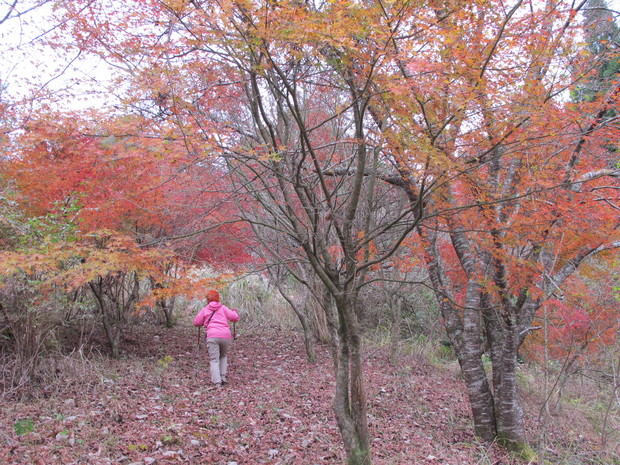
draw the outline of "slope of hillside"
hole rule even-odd
[[[309,365],[304,356],[300,337],[294,333],[265,333],[257,329],[241,334],[232,347],[228,386],[214,391],[208,384],[208,367],[205,357],[196,358],[197,335],[194,328],[180,326],[171,330],[139,327],[125,340],[126,356],[117,362],[98,356],[93,361],[77,360],[75,355],[57,361],[58,383],[48,386],[48,395],[19,402],[3,401],[3,414],[0,420],[0,464],[162,464],[167,463],[216,464],[341,464],[344,458],[338,430],[330,406],[334,384],[329,353],[326,347],[319,348],[320,363]],[[471,431],[469,408],[462,383],[452,370],[437,368],[415,357],[405,357],[398,368],[390,367],[382,350],[370,350],[366,360],[367,386],[374,460],[377,465],[416,464],[519,464],[498,447],[483,448],[474,438]]]

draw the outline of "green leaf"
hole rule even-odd
[[[17,436],[21,436],[29,433],[34,431],[34,424],[31,418],[25,418],[27,419],[18,420],[14,425],[14,430]]]

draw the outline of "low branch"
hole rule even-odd
[[[554,286],[559,287],[581,264],[586,259],[602,252],[620,248],[620,241],[615,241],[608,244],[603,244],[595,248],[584,250],[571,260],[557,273],[552,277],[550,279]]]
[[[575,192],[580,192],[583,184],[589,181],[603,177],[620,177],[620,169],[616,168],[608,168],[590,172],[585,174],[575,181],[573,183],[571,186],[571,190]]]

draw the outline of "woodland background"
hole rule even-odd
[[[602,0],[527,2],[433,0],[313,1],[23,1],[1,2],[0,21],[4,57],[19,63],[0,74],[2,118],[0,181],[0,354],[2,418],[0,460],[7,463],[387,463],[620,463],[620,332],[618,100],[620,96],[617,13]],[[220,289],[225,305],[240,308],[239,338],[233,347],[231,387],[209,392],[193,320],[210,288]]]

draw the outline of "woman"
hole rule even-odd
[[[219,302],[220,298],[218,292],[214,290],[210,290],[207,294],[208,304],[196,316],[194,320],[194,326],[205,326],[205,332],[206,344],[208,349],[210,364],[211,381],[217,388],[227,383],[226,379],[227,369],[227,354],[231,344],[232,337],[228,321],[236,322],[240,320],[236,309],[230,309],[223,305]]]

